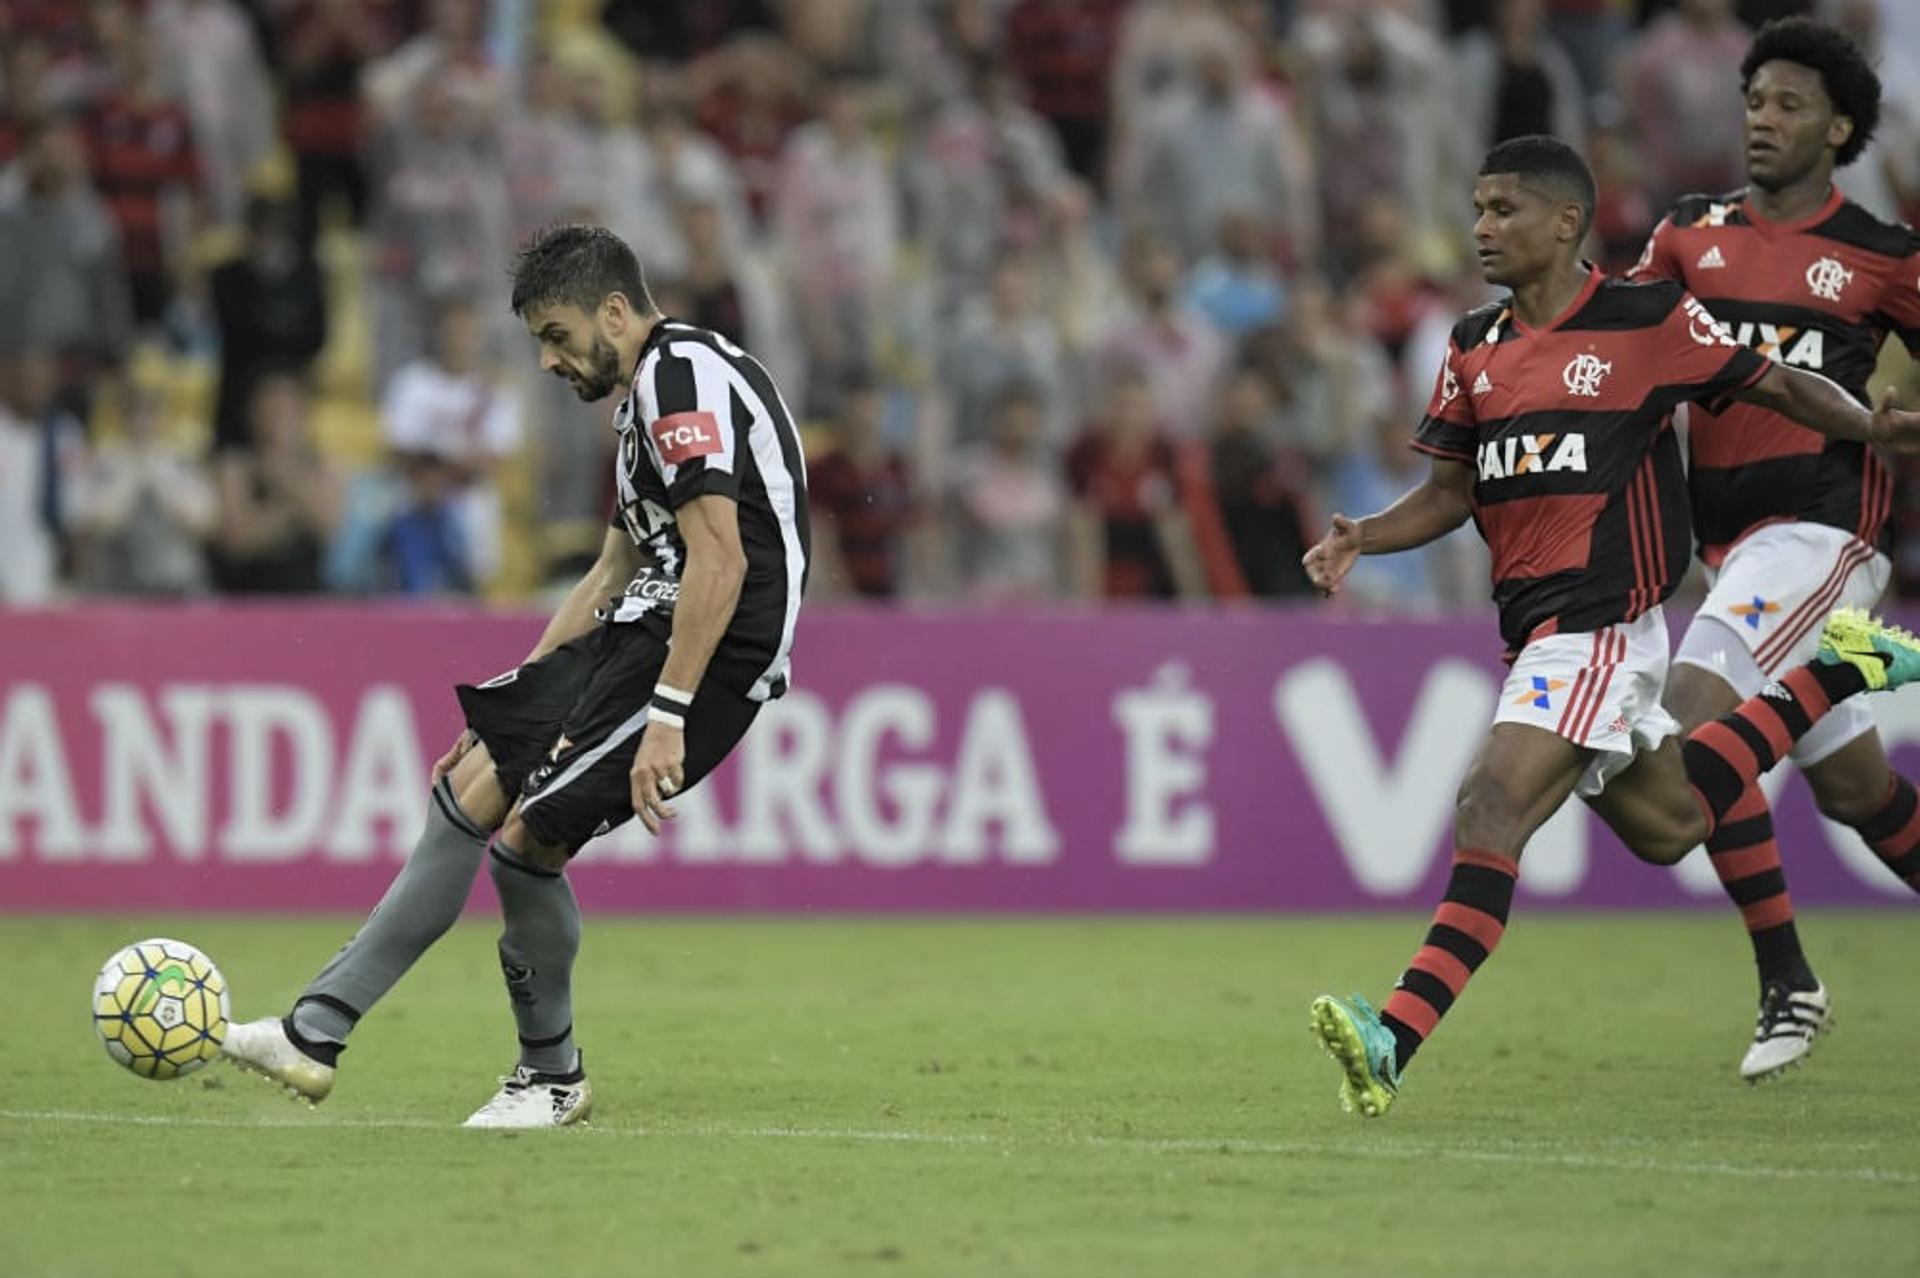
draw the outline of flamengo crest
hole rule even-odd
[[[1570,394],[1586,397],[1598,397],[1600,381],[1612,371],[1612,364],[1601,360],[1589,353],[1582,353],[1569,362],[1563,371],[1563,381]]]
[[[1843,290],[1853,277],[1854,272],[1847,269],[1833,257],[1823,256],[1812,264],[1806,271],[1805,278],[1811,292],[1817,298],[1829,301],[1839,301]]]

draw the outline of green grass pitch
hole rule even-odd
[[[312,1111],[222,1064],[175,1083],[143,1082],[112,1064],[93,1038],[85,999],[96,967],[120,944],[157,932],[201,945],[226,971],[240,1018],[277,1011],[347,934],[352,921],[153,918],[0,919],[7,974],[0,1006],[0,1273],[10,1278],[109,1278],[149,1272],[262,1275],[1048,1275],[1632,1276],[1909,1275],[1920,1272],[1919,930],[1908,911],[1809,914],[1801,930],[1836,997],[1839,1025],[1803,1070],[1758,1089],[1736,1079],[1755,996],[1744,940],[1732,914],[1561,918],[1521,908],[1507,940],[1414,1068],[1393,1114],[1367,1123],[1338,1111],[1336,1071],[1306,1034],[1306,1003],[1320,990],[1381,994],[1417,943],[1426,919],[702,921],[590,918],[578,977],[577,1020],[598,1100],[590,1129],[515,1135],[458,1130],[512,1061],[512,1032],[487,921],[464,922],[361,1027],[331,1100]]]

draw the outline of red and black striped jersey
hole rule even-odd
[[[1771,223],[1755,212],[1743,193],[1684,197],[1655,228],[1632,278],[1676,280],[1697,296],[1740,342],[1783,364],[1822,373],[1863,404],[1882,341],[1890,330],[1920,352],[1920,236],[1908,227],[1882,222],[1835,190],[1820,211],[1793,223]],[[1689,414],[1690,487],[1694,527],[1705,561],[1715,565],[1744,534],[1763,524],[1800,519],[1836,527],[1885,549],[1892,496],[1891,476],[1870,447],[1860,442],[1831,440],[1768,409],[1740,402],[1722,411]]]
[[[1635,618],[1668,597],[1684,573],[1689,553],[1687,490],[1671,413],[1684,401],[1723,406],[1733,393],[1759,380],[1769,366],[1763,357],[1739,345],[1700,303],[1672,282],[1629,283],[1594,270],[1582,291],[1555,321],[1537,330],[1520,323],[1504,302],[1469,312],[1452,330],[1448,354],[1413,447],[1475,466],[1474,519],[1489,547],[1502,636],[1514,652],[1531,639],[1560,631],[1584,632]]]

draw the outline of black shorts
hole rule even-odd
[[[485,684],[456,687],[467,724],[488,749],[504,791],[519,796],[520,818],[543,843],[562,845],[575,852],[590,839],[632,818],[630,771],[647,719],[647,708],[668,651],[664,638],[639,625],[603,623],[598,629]],[[686,716],[684,782],[689,788],[718,765],[744,734],[763,704],[733,691],[725,646],[716,654]]]

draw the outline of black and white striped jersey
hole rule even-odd
[[[789,685],[791,644],[811,556],[803,450],[792,416],[764,366],[722,335],[676,321],[657,323],[642,351],[627,398],[617,408],[616,508],[612,522],[651,554],[653,561],[601,615],[609,621],[656,626],[664,637],[669,631],[686,552],[673,512],[698,496],[718,493],[734,499],[747,566],[738,604],[720,644],[728,660],[714,662],[710,677],[725,678],[735,670],[755,672],[750,685],[734,689],[757,701],[779,697]]]

